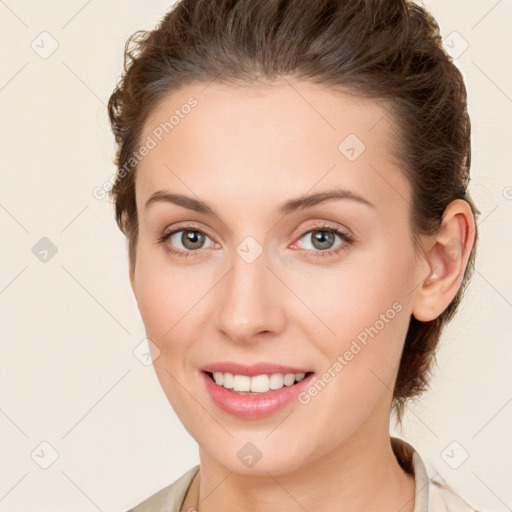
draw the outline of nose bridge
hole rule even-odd
[[[251,240],[240,243],[233,255],[232,267],[223,281],[221,295],[218,305],[217,318],[217,328],[222,331],[235,341],[248,341],[257,334],[263,332],[271,332],[279,330],[283,312],[279,303],[276,279],[272,272],[267,268],[269,261],[265,253],[258,249]]]

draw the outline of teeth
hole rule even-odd
[[[213,377],[217,385],[219,385],[237,392],[253,394],[257,394],[279,389],[285,386],[290,386],[297,382],[301,381],[305,377],[305,373],[301,373],[295,374],[291,373],[287,374],[278,373],[274,374],[262,374],[251,377],[243,375],[234,375],[230,373],[214,372]]]

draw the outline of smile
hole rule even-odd
[[[269,416],[286,407],[292,403],[302,391],[308,387],[314,377],[314,372],[307,372],[295,374],[263,374],[251,376],[227,373],[201,371],[200,373],[212,402],[222,411],[231,415],[246,419],[256,419]],[[216,383],[216,377],[222,384]]]
[[[303,373],[290,373],[284,374],[280,373],[268,374],[263,374],[252,376],[234,374],[227,372],[225,373],[218,371],[212,373],[208,372],[210,376],[216,384],[234,392],[248,394],[259,394],[266,393],[271,390],[277,390],[286,386],[290,386],[304,379],[307,374],[312,372]]]

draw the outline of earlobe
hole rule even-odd
[[[475,240],[475,228],[474,217],[469,204],[462,200],[454,200],[445,210],[440,230],[427,241],[428,246],[424,252],[424,258],[429,268],[429,272],[416,291],[412,314],[418,321],[431,321],[438,317],[447,308],[461,286],[465,271]]]

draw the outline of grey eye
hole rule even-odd
[[[303,244],[303,248],[308,249],[314,249],[323,251],[328,250],[333,248],[335,241],[336,235],[341,241],[341,237],[334,232],[326,229],[319,229],[315,230],[312,230],[304,234],[300,239],[306,238],[307,240],[311,240],[312,247],[305,246],[304,242],[300,242]]]

